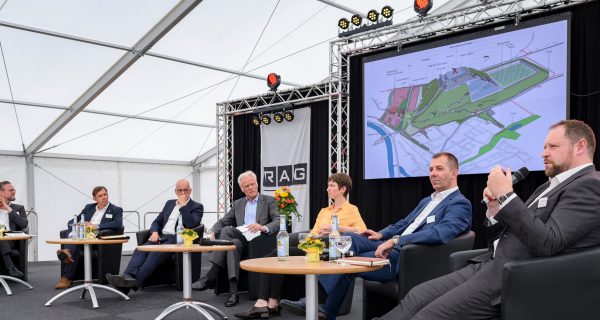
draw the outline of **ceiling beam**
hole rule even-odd
[[[126,53],[110,68],[89,88],[71,105],[70,109],[64,112],[51,124],[27,147],[25,152],[27,155],[36,153],[53,137],[102,92],[145,53],[159,40],[200,3],[203,0],[182,0],[168,13],[134,45],[132,51]]]
[[[102,115],[118,117],[130,119],[142,120],[158,122],[191,126],[211,128],[215,128],[215,125],[190,122],[167,119],[148,117],[137,115],[133,115],[97,110],[89,109],[85,109],[81,112],[86,113],[97,114]],[[69,107],[47,104],[31,102],[21,101],[14,101],[0,98],[0,103],[13,104],[26,106],[46,108],[50,109],[69,110]]]
[[[366,18],[367,15],[363,13],[348,7],[342,5],[333,1],[327,0],[316,0],[323,3],[324,3],[328,5],[347,12],[353,14],[357,14],[365,18]]]

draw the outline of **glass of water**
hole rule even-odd
[[[211,240],[213,238],[214,232],[212,228],[207,228],[209,229],[205,229],[204,236],[204,238]]]
[[[333,239],[335,247],[342,253],[342,260],[346,259],[345,258],[345,253],[348,251],[351,246],[352,242],[352,240],[351,236],[338,236],[340,237],[336,237]],[[350,264],[345,262],[343,262],[340,264],[346,266]]]

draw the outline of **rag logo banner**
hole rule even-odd
[[[261,148],[262,180],[261,193],[272,196],[275,190],[282,186],[289,186],[298,204],[297,210],[301,215],[300,220],[292,218],[292,231],[295,232],[309,229],[309,186],[310,130],[310,108],[294,109],[294,120],[290,122],[284,121],[280,123],[273,122],[269,125],[261,125]]]

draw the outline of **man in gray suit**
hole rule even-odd
[[[556,255],[600,244],[600,179],[592,162],[596,143],[593,131],[587,124],[577,120],[564,120],[552,126],[546,138],[542,154],[546,174],[550,179],[536,190],[525,203],[512,190],[511,171],[497,167],[491,170],[484,194],[488,209],[486,214],[492,223],[500,223],[504,228],[487,253],[471,260],[468,266],[453,273],[424,283],[412,289],[396,308],[385,315],[381,319],[482,319],[499,318],[500,314],[502,272],[504,264],[509,261]]]
[[[259,232],[267,234],[272,234],[279,231],[279,211],[273,197],[259,194],[257,179],[255,174],[251,171],[246,171],[238,176],[238,184],[246,196],[235,201],[230,209],[212,228],[215,235],[219,235],[219,239],[232,241],[236,247],[236,251],[218,252],[213,252],[211,261],[213,265],[206,275],[191,286],[196,290],[204,290],[214,288],[216,284],[216,277],[220,269],[226,269],[229,277],[229,295],[225,305],[229,307],[236,305],[239,300],[237,292],[237,281],[239,277],[239,264],[244,247],[248,246],[248,241],[237,227],[246,226],[249,232]]]
[[[2,181],[0,184],[0,227],[6,230],[15,231],[27,231],[28,222],[25,210],[23,206],[14,203],[16,191],[9,181]],[[0,255],[8,272],[9,275],[15,277],[23,277],[24,274],[13,264],[10,254],[15,245],[13,241],[0,241]]]

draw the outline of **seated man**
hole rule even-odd
[[[398,306],[382,317],[382,319],[499,319],[503,268],[506,262],[537,257],[546,257],[576,250],[600,245],[600,180],[592,162],[596,144],[594,133],[588,125],[578,120],[565,120],[552,125],[546,137],[542,154],[546,174],[550,179],[534,191],[527,201],[523,202],[512,190],[511,171],[496,167],[490,172],[484,194],[488,208],[486,215],[493,222],[500,223],[504,228],[486,254],[471,259],[469,265],[457,271],[421,284],[409,291]]]
[[[97,202],[86,205],[82,211],[77,217],[79,221],[83,215],[86,227],[99,230],[117,230],[122,227],[122,219],[123,209],[110,203],[106,187],[98,186],[92,190],[93,199]],[[79,257],[84,245],[65,245],[63,249],[57,250],[57,256],[59,260],[65,263],[64,273],[54,287],[56,289],[64,289],[70,287],[77,268]],[[71,232],[73,223],[77,223],[77,221],[69,220],[67,224],[69,232]]]
[[[276,205],[274,197],[266,195],[259,194],[257,179],[255,174],[251,171],[246,171],[238,176],[238,183],[246,197],[235,200],[231,208],[213,227],[214,234],[219,234],[220,239],[232,241],[237,249],[233,251],[218,251],[213,253],[211,259],[212,265],[209,271],[191,286],[196,290],[204,290],[216,287],[216,278],[220,269],[227,270],[229,281],[229,296],[224,306],[230,307],[236,305],[239,301],[237,290],[237,283],[239,276],[239,264],[242,253],[248,242],[237,226],[247,226],[250,233],[259,231],[266,234],[271,234],[279,232],[279,211]]]
[[[352,188],[352,180],[348,175],[341,173],[334,173],[328,179],[327,188],[327,192],[329,199],[333,200],[333,204],[322,209],[317,216],[316,221],[311,233],[320,236],[328,236],[331,230],[331,220],[333,215],[337,215],[339,220],[339,232],[353,232],[362,233],[367,229],[363,220],[357,207],[349,203],[347,197]],[[242,319],[249,319],[266,318],[280,314],[279,305],[279,300],[281,293],[283,279],[283,275],[271,274],[261,274],[259,294],[259,298],[254,305],[249,308],[246,312],[236,313],[235,316]],[[296,248],[290,248],[290,256],[294,250]],[[276,250],[270,255],[276,257]]]
[[[429,169],[430,180],[435,192],[422,200],[416,208],[405,218],[385,228],[379,232],[368,230],[363,234],[346,234],[352,236],[352,245],[349,250],[354,251],[357,256],[386,258],[390,259],[390,268],[386,267],[372,272],[344,275],[319,275],[320,292],[319,297],[321,301],[325,300],[325,310],[327,319],[335,319],[351,282],[354,277],[361,277],[368,280],[383,282],[395,280],[399,271],[398,269],[399,249],[406,244],[426,244],[433,245],[446,243],[457,236],[470,230],[472,213],[471,204],[460,192],[457,185],[458,169],[458,162],[455,156],[446,152],[442,152],[433,155]],[[304,313],[305,305],[303,301],[298,302],[282,300],[281,306],[293,312],[300,312]]]
[[[190,196],[192,190],[188,181],[183,179],[177,181],[175,191],[177,199],[168,200],[165,205],[162,211],[152,223],[150,229],[150,237],[144,245],[169,244],[173,244],[177,243],[176,230],[179,218],[181,216],[184,228],[192,229],[196,227],[200,224],[203,214],[203,205],[192,200]],[[135,250],[128,265],[122,275],[115,275],[107,274],[105,279],[119,290],[126,294],[132,289],[137,290],[137,288],[143,287],[145,279],[166,259],[173,253],[165,252],[144,252]]]
[[[15,200],[16,191],[9,181],[2,181],[0,184],[0,228],[3,228],[9,231],[21,231],[26,229],[28,225],[28,221],[24,207],[11,202]],[[14,248],[14,241],[0,241],[0,254],[9,275],[13,277],[21,277],[24,275],[13,263],[11,257],[11,252]]]

